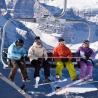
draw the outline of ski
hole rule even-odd
[[[39,83],[38,86],[48,85],[49,84],[57,83],[60,82],[58,83],[63,82],[68,80],[66,79],[62,79],[64,80],[57,80],[50,82]],[[34,84],[33,86],[35,86]]]
[[[78,84],[78,85],[89,84],[98,83],[98,81],[97,81],[91,80],[93,81],[84,81]]]
[[[84,79],[77,80],[68,84],[63,87],[56,87],[58,88],[54,91],[46,95],[47,96],[51,96],[56,94],[60,91],[64,89],[78,84],[78,83],[83,82],[85,78],[82,78]]]

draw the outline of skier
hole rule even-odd
[[[82,46],[80,47],[79,48],[76,53],[79,58],[80,56],[80,59],[78,59],[80,67],[80,79],[84,78],[84,79],[88,80],[89,79],[93,79],[92,76],[93,68],[93,64],[92,59],[94,59],[95,55],[94,51],[89,47],[89,41],[88,40],[84,40]]]
[[[7,57],[10,61],[12,66],[12,68],[8,78],[9,80],[14,81],[14,79],[17,69],[20,68],[22,75],[23,82],[24,81],[29,81],[26,69],[26,66],[24,61],[24,57],[27,56],[27,52],[26,51],[23,47],[24,41],[21,39],[19,39],[17,40],[9,46],[8,51]]]
[[[72,81],[73,81],[77,80],[76,69],[75,71],[74,66],[71,60],[72,54],[69,48],[65,45],[64,40],[63,38],[60,38],[58,43],[57,48],[56,46],[53,50],[53,55],[55,59],[56,65],[56,78],[59,79],[62,77],[62,71],[64,67],[65,64],[68,71]]]
[[[39,72],[42,66],[44,68],[45,82],[50,82],[49,75],[50,77],[50,66],[47,61],[47,56],[48,58],[47,51],[43,46],[39,36],[37,36],[36,38],[35,36],[35,41],[31,47],[30,47],[28,52],[28,56],[32,65],[35,69],[34,76],[35,80],[39,81],[40,76],[39,78]]]

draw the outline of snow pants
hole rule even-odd
[[[73,80],[77,79],[77,76],[76,71],[72,62],[71,61],[65,62],[60,61],[56,61],[56,75],[60,75],[58,76],[62,77],[62,71],[64,67],[65,64],[66,66],[66,67],[70,76],[71,80]]]
[[[28,79],[28,77],[25,63],[23,61],[19,60],[11,60],[12,68],[8,78],[12,81],[14,81],[14,78],[16,74],[18,68],[20,68],[22,77],[23,81],[24,80]]]
[[[34,73],[34,78],[38,77],[39,75],[40,77],[40,69],[43,68],[44,68],[44,74],[46,80],[50,75],[50,66],[48,62],[47,63],[47,59],[45,62],[45,59],[42,63],[38,60],[32,60],[31,63],[35,70]]]
[[[83,77],[87,77],[92,78],[93,67],[92,63],[88,61],[84,62],[85,61],[81,61],[79,62],[80,66],[80,79],[85,78]]]

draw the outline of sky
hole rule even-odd
[[[98,0],[67,0],[67,8],[72,8],[70,7],[79,9],[90,8],[98,8]],[[62,8],[64,7],[64,1],[66,0],[51,0],[53,1],[49,0],[51,1],[47,3],[50,5],[54,5],[52,6],[56,5],[54,6]]]
[[[74,8],[81,9],[79,10],[86,8],[84,9],[93,8],[98,8],[98,0],[67,0],[67,9],[68,8]],[[64,8],[64,1],[66,1],[66,0],[38,0],[41,1],[45,1],[49,4],[48,5],[56,6],[57,7]],[[10,0],[5,0],[7,4],[9,1],[12,1]],[[17,0],[13,0],[15,1]]]
[[[68,7],[74,7],[79,9],[90,8],[98,8],[98,0],[67,0],[67,3]]]

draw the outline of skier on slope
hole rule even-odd
[[[80,46],[76,53],[77,55],[78,56],[82,58],[78,59],[80,67],[80,79],[84,78],[88,80],[88,79],[92,79],[93,67],[92,59],[94,59],[95,55],[94,51],[89,47],[89,41],[88,40],[84,40],[84,41],[81,47]]]
[[[56,66],[56,78],[59,79],[62,77],[62,71],[64,67],[65,64],[68,71],[72,81],[77,80],[76,69],[75,71],[74,66],[71,60],[72,54],[69,48],[65,45],[64,40],[63,38],[60,38],[58,43],[57,48],[56,46],[53,50],[53,55],[54,57],[58,57],[59,58],[55,58]],[[67,58],[64,58],[65,57]]]

